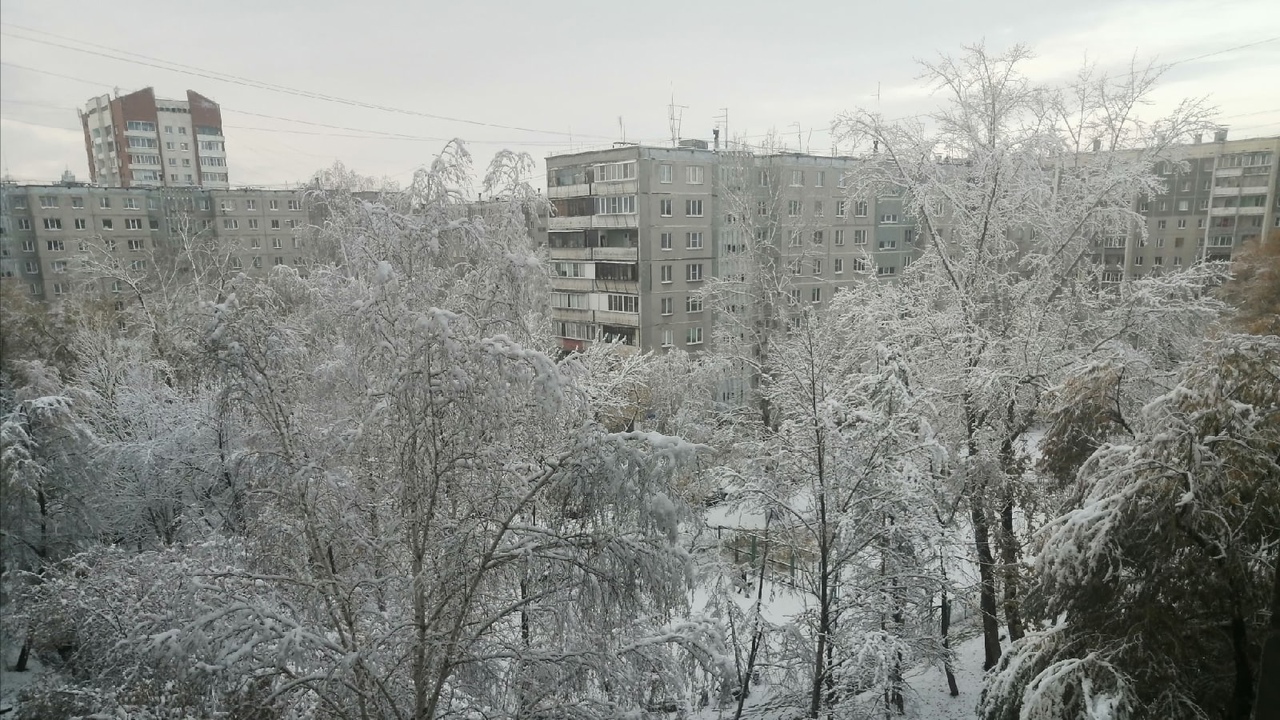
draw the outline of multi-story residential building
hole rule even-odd
[[[96,263],[134,277],[145,277],[162,263],[181,268],[181,250],[197,244],[208,260],[228,271],[262,276],[278,265],[305,266],[311,257],[303,229],[309,226],[309,205],[303,190],[136,188],[95,187],[66,180],[61,184],[0,186],[0,283],[20,283],[33,298],[53,302],[77,292],[120,292],[120,285],[102,273],[84,272],[87,263]]]
[[[566,349],[577,349],[593,341],[616,340],[644,351],[676,347],[695,352],[711,341],[713,319],[701,292],[711,278],[746,277],[747,269],[748,234],[774,251],[770,261],[780,282],[787,286],[794,311],[826,304],[837,289],[868,278],[890,278],[918,252],[915,234],[894,198],[849,199],[843,180],[858,166],[855,158],[721,151],[699,141],[682,141],[676,148],[617,143],[612,148],[548,157],[548,195],[556,212],[547,222],[555,332]]]
[[[1218,130],[1213,142],[1200,142],[1176,147],[1172,159],[1154,170],[1167,181],[1164,194],[1137,199],[1137,210],[1146,217],[1146,238],[1135,232],[1130,238],[1105,240],[1101,249],[1105,280],[1114,281],[1177,269],[1201,261],[1228,261],[1246,242],[1263,240],[1274,229],[1280,228],[1280,137],[1227,140],[1227,130]]]
[[[80,114],[90,175],[95,184],[112,187],[186,187],[229,188],[229,174],[220,106],[215,102],[188,89],[186,100],[157,99],[151,87],[121,96],[100,96],[90,99]]]

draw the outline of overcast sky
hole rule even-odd
[[[357,172],[405,181],[452,136],[466,140],[480,165],[502,146],[527,151],[539,161],[550,153],[600,146],[623,139],[669,144],[668,105],[682,105],[681,136],[707,138],[726,107],[731,136],[755,139],[774,129],[794,148],[830,152],[830,120],[840,110],[877,106],[890,117],[928,111],[937,101],[920,88],[916,61],[983,40],[995,50],[1026,42],[1038,53],[1027,71],[1045,82],[1074,74],[1086,56],[1104,69],[1123,69],[1131,57],[1181,63],[1170,70],[1156,97],[1158,106],[1186,96],[1209,96],[1234,138],[1280,134],[1280,11],[1275,0],[1057,0],[757,2],[753,0],[614,2],[578,2],[522,0],[437,2],[225,0],[108,3],[47,0],[0,0],[0,163],[8,175],[22,182],[52,182],[67,168],[83,179],[89,173],[75,109],[93,95],[153,86],[160,97],[182,98],[189,88],[222,103],[232,185],[273,186],[302,180],[338,159]],[[386,108],[376,109],[250,86],[249,81]],[[243,78],[236,82],[200,76],[213,73]]]

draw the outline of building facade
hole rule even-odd
[[[548,157],[548,196],[556,212],[547,222],[555,332],[566,349],[579,349],[590,342],[613,341],[644,351],[675,347],[696,353],[710,342],[715,321],[702,292],[712,278],[744,278],[758,261],[749,247],[769,246],[777,283],[785,286],[793,313],[825,305],[839,288],[868,279],[892,277],[919,252],[914,228],[908,226],[895,198],[850,199],[843,180],[856,170],[857,159],[712,149],[698,141],[683,141],[675,148],[619,144],[607,149]]]
[[[94,184],[110,187],[185,187],[230,188],[225,140],[220,105],[189,89],[184,100],[157,99],[151,87],[136,92],[116,97],[105,95],[90,99],[79,114],[83,132],[90,176]]]
[[[79,293],[120,293],[121,287],[110,277],[112,268],[122,276],[141,278],[168,268],[182,268],[182,252],[198,246],[203,261],[226,272],[264,275],[278,265],[305,266],[311,259],[305,231],[310,225],[308,202],[303,190],[96,187],[68,181],[56,185],[0,185],[0,282],[17,285],[34,299],[54,303]]]
[[[1213,142],[1200,142],[1176,147],[1171,161],[1163,163],[1154,171],[1167,181],[1164,194],[1137,199],[1136,210],[1146,218],[1145,238],[1139,231],[1129,237],[1104,240],[1099,259],[1104,266],[1104,280],[1115,281],[1178,269],[1202,261],[1228,261],[1245,243],[1261,241],[1280,226],[1280,137],[1228,140],[1226,130],[1218,130]]]

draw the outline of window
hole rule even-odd
[[[288,200],[288,210],[294,211],[298,211],[302,209],[301,205],[301,201],[297,199]],[[630,211],[634,213],[634,208]],[[632,199],[634,203],[634,198],[632,198]]]
[[[1144,213],[1148,212],[1149,206],[1147,199],[1143,199],[1138,202],[1138,212]]]
[[[671,283],[673,278],[672,265],[662,265],[660,268],[660,282],[665,283]]]
[[[1144,256],[1138,255],[1140,256],[1135,256],[1134,261],[1134,266],[1140,266],[1144,265]]]
[[[56,252],[65,250],[64,240],[58,239],[56,240],[50,240],[46,241],[47,250]]]
[[[794,304],[798,304],[800,301],[800,292],[799,288],[791,288],[789,291],[789,296],[791,300]]]
[[[769,215],[768,205],[766,201],[757,201],[757,214],[761,216],[765,216]]]
[[[126,121],[126,131],[156,132],[156,127],[155,123],[142,121]]]
[[[700,297],[692,295],[686,296],[686,312],[689,313],[702,312],[704,308],[703,305],[703,301]]]
[[[758,185],[761,187],[769,187],[769,176],[767,171],[762,170],[758,172]]]
[[[26,197],[19,196],[12,199],[13,207],[16,209],[27,209],[28,206]]]
[[[140,239],[128,239],[127,244],[128,250],[133,251],[139,251],[143,250],[143,241]]]
[[[1164,257],[1158,255],[1153,257],[1153,265],[1158,266],[1163,266],[1164,262]]]
[[[794,230],[790,232],[790,237],[789,246],[800,246],[802,243],[802,232],[798,230]]]
[[[595,198],[595,215],[635,214],[635,195],[615,195],[613,196],[599,196]],[[291,209],[297,209],[291,206],[298,201],[290,201]]]
[[[820,276],[822,273],[822,259],[813,259],[813,274],[816,276]]]
[[[660,302],[660,313],[663,315],[673,315],[674,299],[670,297],[663,297]]]
[[[854,232],[853,245],[866,245],[868,232],[864,229],[855,229]]]
[[[824,241],[824,231],[818,230],[813,232],[813,242],[816,244],[822,244]]]
[[[125,221],[125,229],[132,230],[142,230],[142,218],[127,218]]]
[[[662,250],[672,250],[673,246],[673,233],[669,232],[662,232],[660,238],[660,246]]]
[[[690,232],[686,234],[686,249],[703,249],[703,232]]]
[[[866,272],[866,262],[864,258],[854,258],[852,261],[854,271],[862,272]]]
[[[880,219],[882,224],[894,224],[898,223],[898,215],[894,213],[886,213],[881,215]]]
[[[61,283],[53,283],[53,295],[60,296],[66,294],[68,285]]]
[[[896,266],[877,266],[877,276],[892,276],[896,274]]]
[[[815,217],[823,217],[824,213],[823,202],[819,200],[814,202],[814,213]]]
[[[110,198],[105,196],[100,198],[99,203],[99,207],[103,209],[108,209],[111,207]]]
[[[815,187],[819,188],[824,187],[825,183],[825,171],[819,171],[815,173]]]
[[[31,253],[36,251],[36,246],[34,240],[27,239],[23,241],[22,248],[23,252]]]
[[[262,268],[262,260],[260,256],[256,256],[252,258],[252,268]]]
[[[688,184],[703,184],[704,182],[705,171],[704,167],[696,165],[692,165],[686,167],[686,180]]]
[[[878,250],[890,250],[897,249],[897,243],[896,239],[886,239],[878,241]]]
[[[845,231],[842,229],[835,230],[834,244],[837,246],[845,246]]]
[[[254,199],[249,199],[245,200],[245,210],[257,210],[257,201]]]
[[[600,182],[613,182],[636,178],[636,163],[632,161],[630,162],[605,164],[596,166],[594,176],[595,181]]]
[[[789,200],[788,205],[788,215],[792,217],[799,216],[802,212],[802,202],[799,200]]]
[[[115,239],[106,239],[103,241],[103,245],[106,251],[111,252],[116,252],[117,246]]]
[[[40,207],[46,209],[58,207],[58,198],[55,196],[39,196]]]
[[[147,267],[147,260],[137,259],[139,260],[132,260],[130,263],[130,269],[136,271],[144,271]]]
[[[1176,205],[1177,211],[1184,212],[1189,211],[1190,207],[1190,200],[1178,200]]]
[[[691,282],[698,282],[703,280],[703,265],[700,263],[692,263],[686,265],[686,281]]]
[[[128,136],[126,144],[128,148],[158,148],[158,141],[153,138]]]
[[[818,287],[811,288],[811,303],[820,303],[822,298],[822,288]]]
[[[34,261],[27,261],[25,264],[25,272],[28,274],[39,274],[40,271],[38,262]]]
[[[668,217],[672,216],[672,209],[673,201],[670,199],[660,199],[659,204],[660,215],[663,217]]]
[[[689,328],[686,333],[686,345],[697,345],[703,343],[703,329],[700,327],[695,327],[693,328]]]
[[[112,219],[102,219],[101,226],[103,230],[113,230],[113,223]]]
[[[793,170],[791,173],[791,180],[790,185],[794,187],[802,187],[804,184],[804,172],[800,170]]]
[[[251,249],[261,249],[261,239],[255,237],[250,240]]]
[[[47,230],[62,230],[62,222],[60,218],[44,218],[43,221],[44,228]]]
[[[167,141],[165,144],[165,149],[170,150],[176,150],[176,144],[172,141]]]
[[[281,229],[281,221],[278,219],[272,219],[270,222],[270,228],[274,230],[277,229]]]
[[[278,200],[273,199],[268,201],[268,210],[278,210]]]
[[[1182,248],[1184,244],[1184,238],[1180,237],[1176,237],[1174,241],[1174,248]]]
[[[658,168],[659,182],[666,184],[673,182],[673,175],[672,166],[668,164],[660,164]]]
[[[1198,204],[1198,210],[1203,211],[1208,210],[1209,206],[1209,201],[1206,199],[1201,199]]]
[[[233,270],[243,270],[243,265],[242,260],[238,257],[234,257],[232,260],[232,266],[231,264]]]
[[[1157,229],[1167,229],[1167,221],[1162,219],[1157,221]]]
[[[854,204],[854,211],[855,217],[866,217],[868,214],[868,203],[865,201],[856,201]]]
[[[664,328],[662,331],[662,347],[672,347],[674,344],[674,331],[669,328]]]
[[[83,197],[76,196],[71,198],[71,207],[74,209],[83,209],[85,206]]]
[[[74,218],[74,229],[79,230],[87,230],[87,219],[83,218]]]
[[[301,226],[301,221],[296,219],[289,219],[287,222],[287,226],[292,229],[295,229]]]
[[[16,221],[16,226],[17,230],[32,230],[31,218],[18,218]]]
[[[844,262],[843,258],[834,258],[834,274],[842,274],[844,271]]]
[[[238,229],[238,220],[234,218],[224,218],[223,223],[224,229]]]
[[[1180,257],[1176,257],[1176,255],[1173,259],[1173,265],[1176,266],[1180,266],[1184,263],[1182,263],[1182,258]]]
[[[585,272],[585,267],[583,263],[560,262],[553,263],[553,270],[558,277],[579,278],[586,277]]]
[[[259,222],[257,218],[253,219],[248,219],[248,229],[259,229]]]
[[[170,157],[168,160],[168,165],[173,167],[177,167],[177,161],[178,159],[174,157]],[[173,177],[176,179],[176,176]]]
[[[583,293],[564,293],[558,292],[552,294],[552,307],[570,309],[589,309],[588,300],[588,296]]]
[[[1177,229],[1187,229],[1187,220],[1184,218],[1177,220]]]

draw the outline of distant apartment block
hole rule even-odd
[[[1227,140],[1227,130],[1218,130],[1213,142],[1200,142],[1176,147],[1173,161],[1163,163],[1154,171],[1165,180],[1165,193],[1137,199],[1136,210],[1146,218],[1146,238],[1137,232],[1126,238],[1104,238],[1098,257],[1104,267],[1104,280],[1117,282],[1127,277],[1136,277],[1178,269],[1200,261],[1228,261],[1245,243],[1264,240],[1269,232],[1280,228],[1280,162],[1280,137]]]
[[[776,249],[777,274],[788,287],[792,312],[824,306],[838,289],[862,281],[890,278],[919,253],[917,232],[908,224],[896,197],[849,199],[843,180],[857,169],[856,158],[722,151],[695,140],[664,148],[619,143],[607,149],[548,157],[548,196],[556,212],[547,221],[554,331],[566,349],[579,349],[590,342],[617,341],[641,351],[677,348],[695,352],[710,344],[714,322],[709,308],[699,292],[711,278],[746,274],[748,234]]]
[[[143,279],[165,267],[183,273],[182,251],[193,244],[202,248],[203,261],[229,276],[238,273],[263,276],[279,265],[306,267],[313,255],[308,247],[309,204],[303,190],[96,187],[67,181],[57,185],[0,185],[0,282],[20,285],[33,299],[54,303],[77,294],[109,293],[122,296],[120,284],[100,272],[84,273],[86,262],[117,270],[119,275]]]
[[[228,188],[230,180],[221,112],[217,103],[193,91],[187,91],[185,100],[157,99],[151,87],[121,96],[100,96],[90,99],[80,113],[91,181],[101,186],[126,188],[179,187]]]

